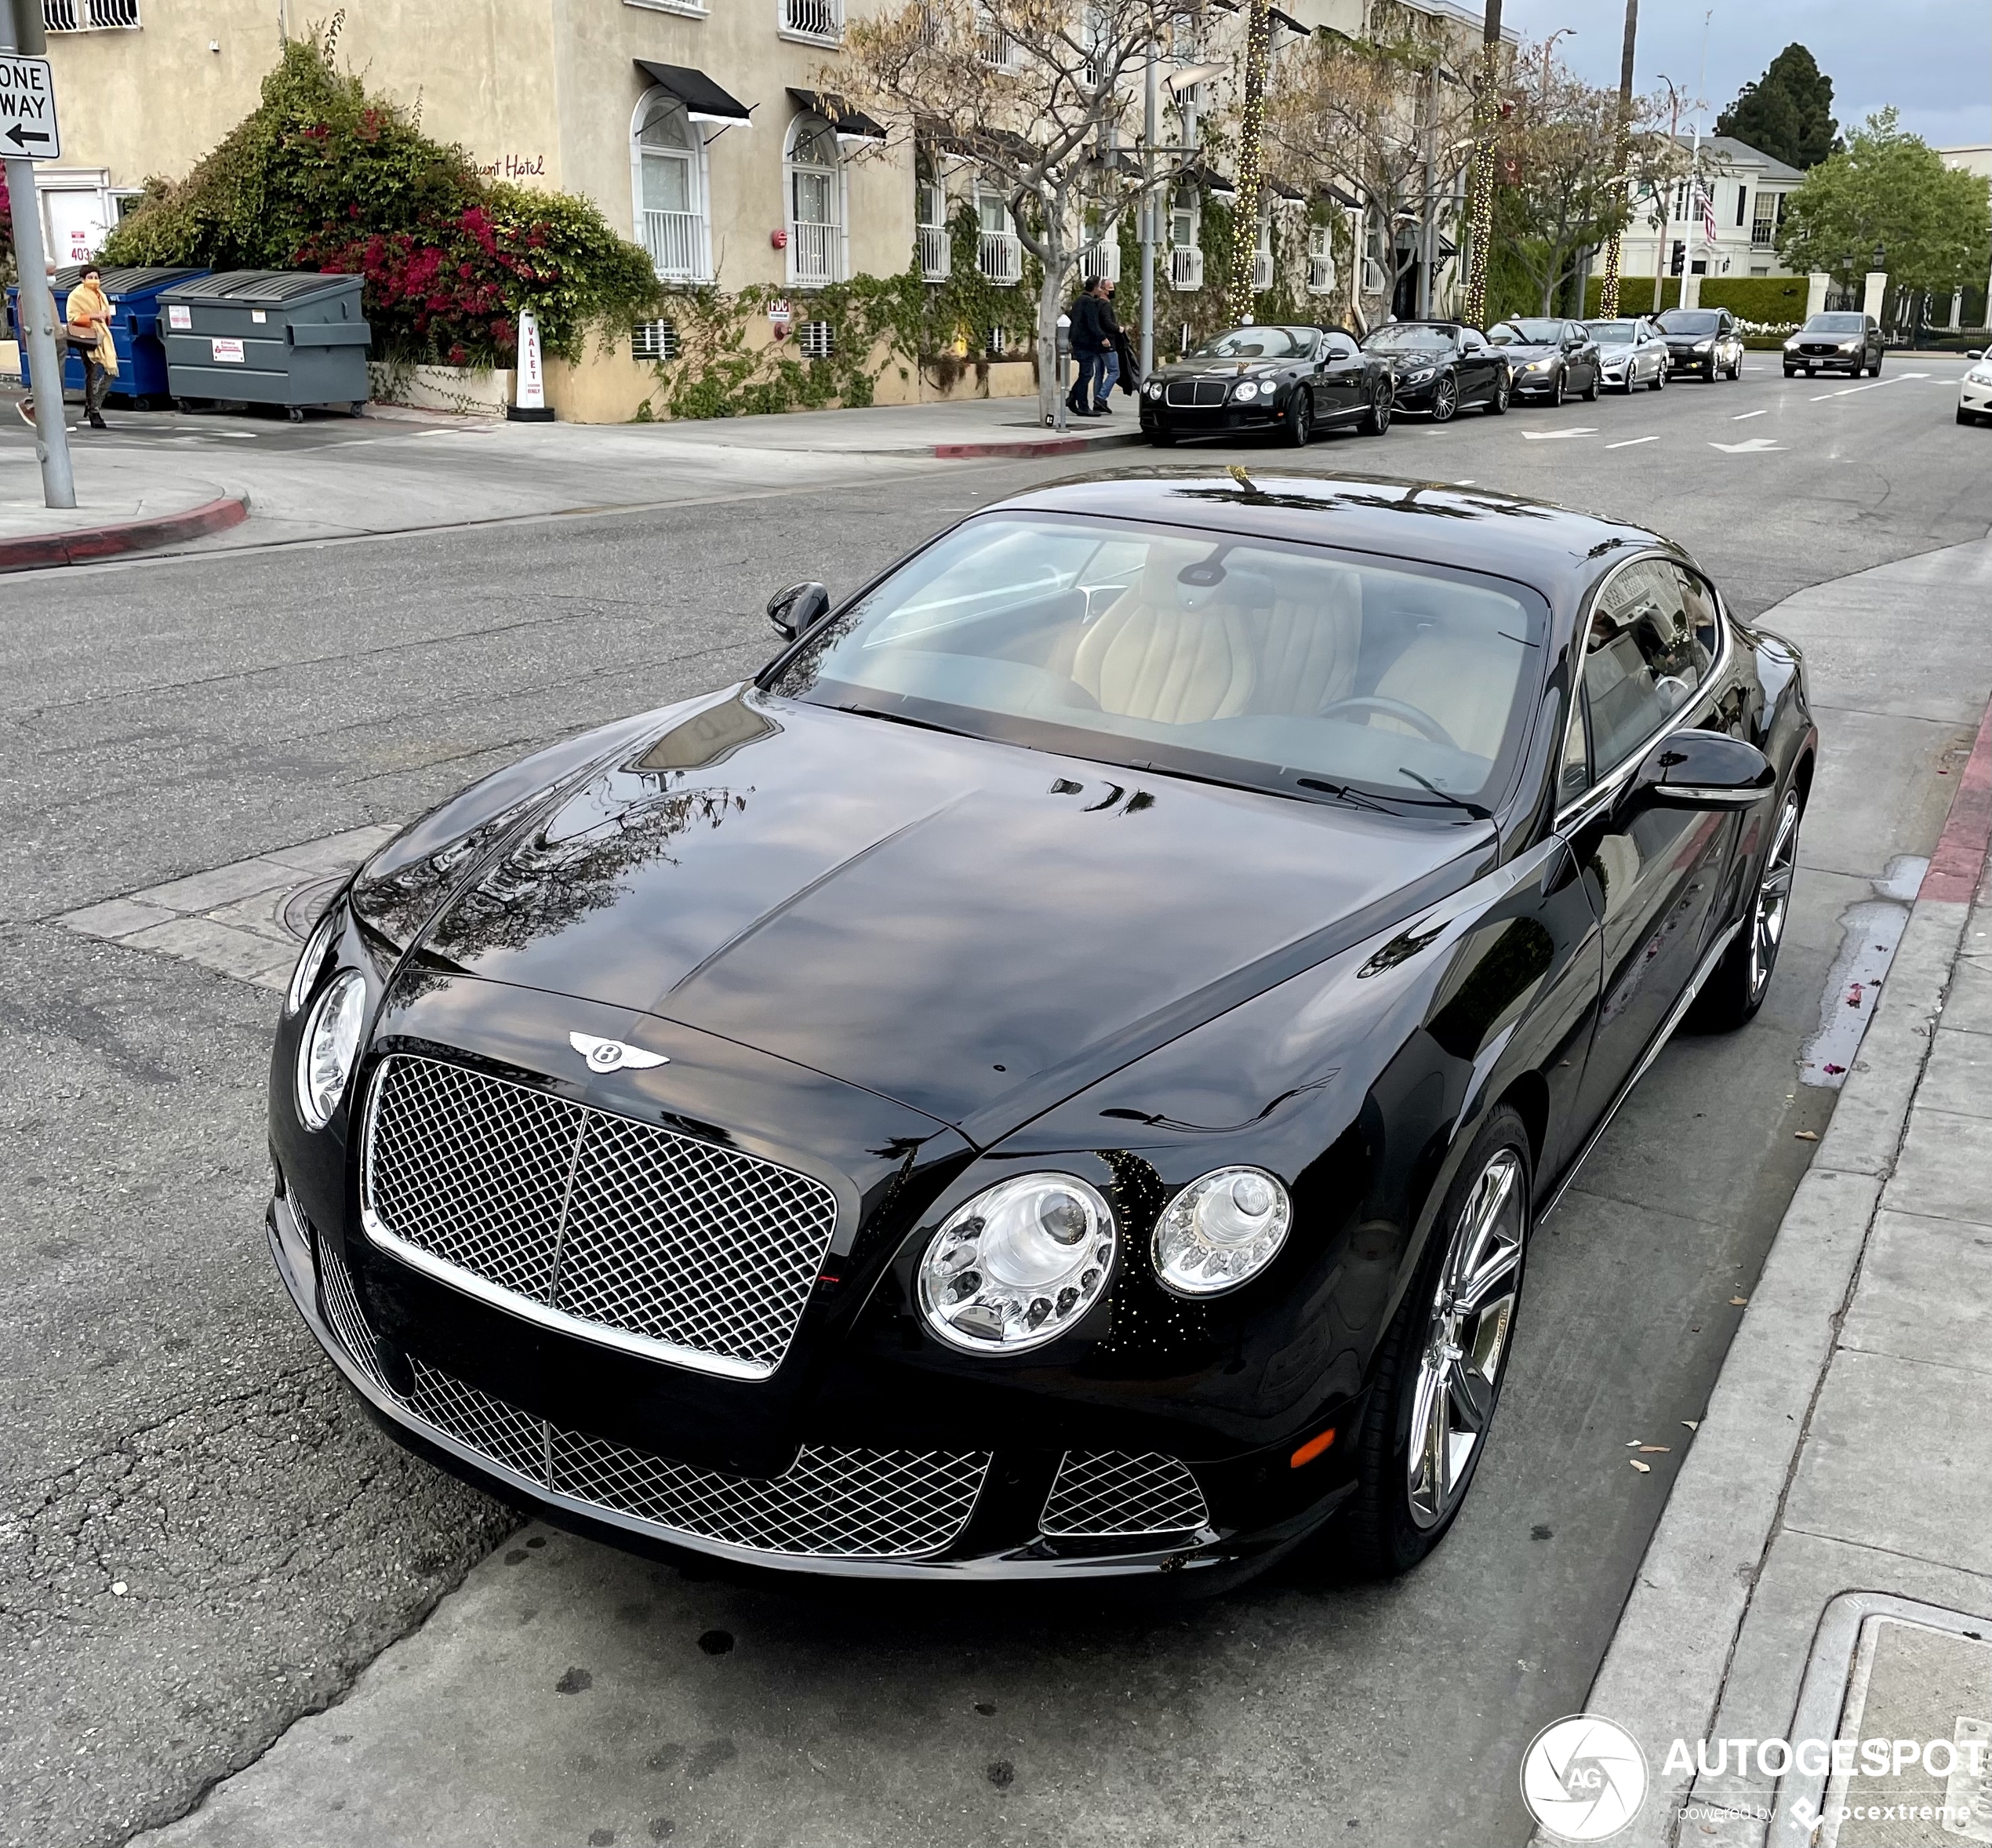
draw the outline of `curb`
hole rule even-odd
[[[234,527],[246,518],[249,507],[246,493],[223,496],[182,512],[0,540],[0,573],[85,562],[168,545]]]
[[[1037,457],[1059,457],[1085,453],[1091,449],[1132,446],[1143,440],[1137,430],[1038,439],[997,440],[933,445],[931,453],[937,459],[968,459],[984,458],[1027,459]]]
[[[1675,1739],[1704,1739],[1717,1722],[1732,1657],[1774,1534],[1885,1186],[1894,1165],[1992,839],[1992,704],[1988,705],[1885,985],[1823,1138],[1780,1224],[1670,1497],[1641,1561],[1586,1701],[1586,1709],[1624,1725],[1651,1755]],[[1654,1772],[1641,1813],[1614,1842],[1620,1848],[1674,1848],[1679,1806],[1692,1794],[1694,1778]],[[1539,1829],[1535,1848],[1557,1848],[1562,1839]]]

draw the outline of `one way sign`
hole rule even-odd
[[[0,157],[41,160],[59,158],[61,148],[49,64],[46,60],[0,52]]]

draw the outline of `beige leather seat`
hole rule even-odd
[[[1274,601],[1270,611],[1253,612],[1245,618],[1256,661],[1256,686],[1250,709],[1253,713],[1311,718],[1353,690],[1361,638],[1361,580],[1356,571],[1314,566],[1303,573],[1274,582]]]
[[[1207,591],[1200,607],[1187,608],[1176,573],[1196,555],[1159,544],[1152,549],[1141,580],[1089,627],[1076,650],[1071,677],[1097,700],[1103,712],[1152,722],[1186,725],[1235,715],[1248,708],[1256,677],[1250,638],[1238,610],[1222,601],[1222,585]]]
[[[1515,644],[1485,631],[1458,635],[1434,631],[1413,640],[1378,679],[1376,695],[1401,701],[1424,712],[1444,728],[1462,751],[1490,761],[1498,755],[1513,701],[1524,650]],[[1367,721],[1372,726],[1422,735],[1409,722],[1372,712]]]

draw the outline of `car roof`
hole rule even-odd
[[[1514,494],[1383,475],[1303,470],[1287,464],[1220,467],[1188,464],[1118,469],[1073,477],[1026,491],[982,511],[1078,513],[1201,527],[1232,534],[1321,544],[1510,577],[1539,590],[1560,612],[1572,609],[1592,583],[1619,557],[1658,545],[1685,557],[1671,543],[1647,529]]]

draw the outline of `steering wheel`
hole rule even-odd
[[[1455,739],[1431,715],[1405,702],[1387,697],[1373,695],[1346,697],[1332,702],[1317,715],[1325,718],[1346,711],[1356,710],[1376,712],[1401,719],[1430,740],[1455,750],[1459,748]]]

